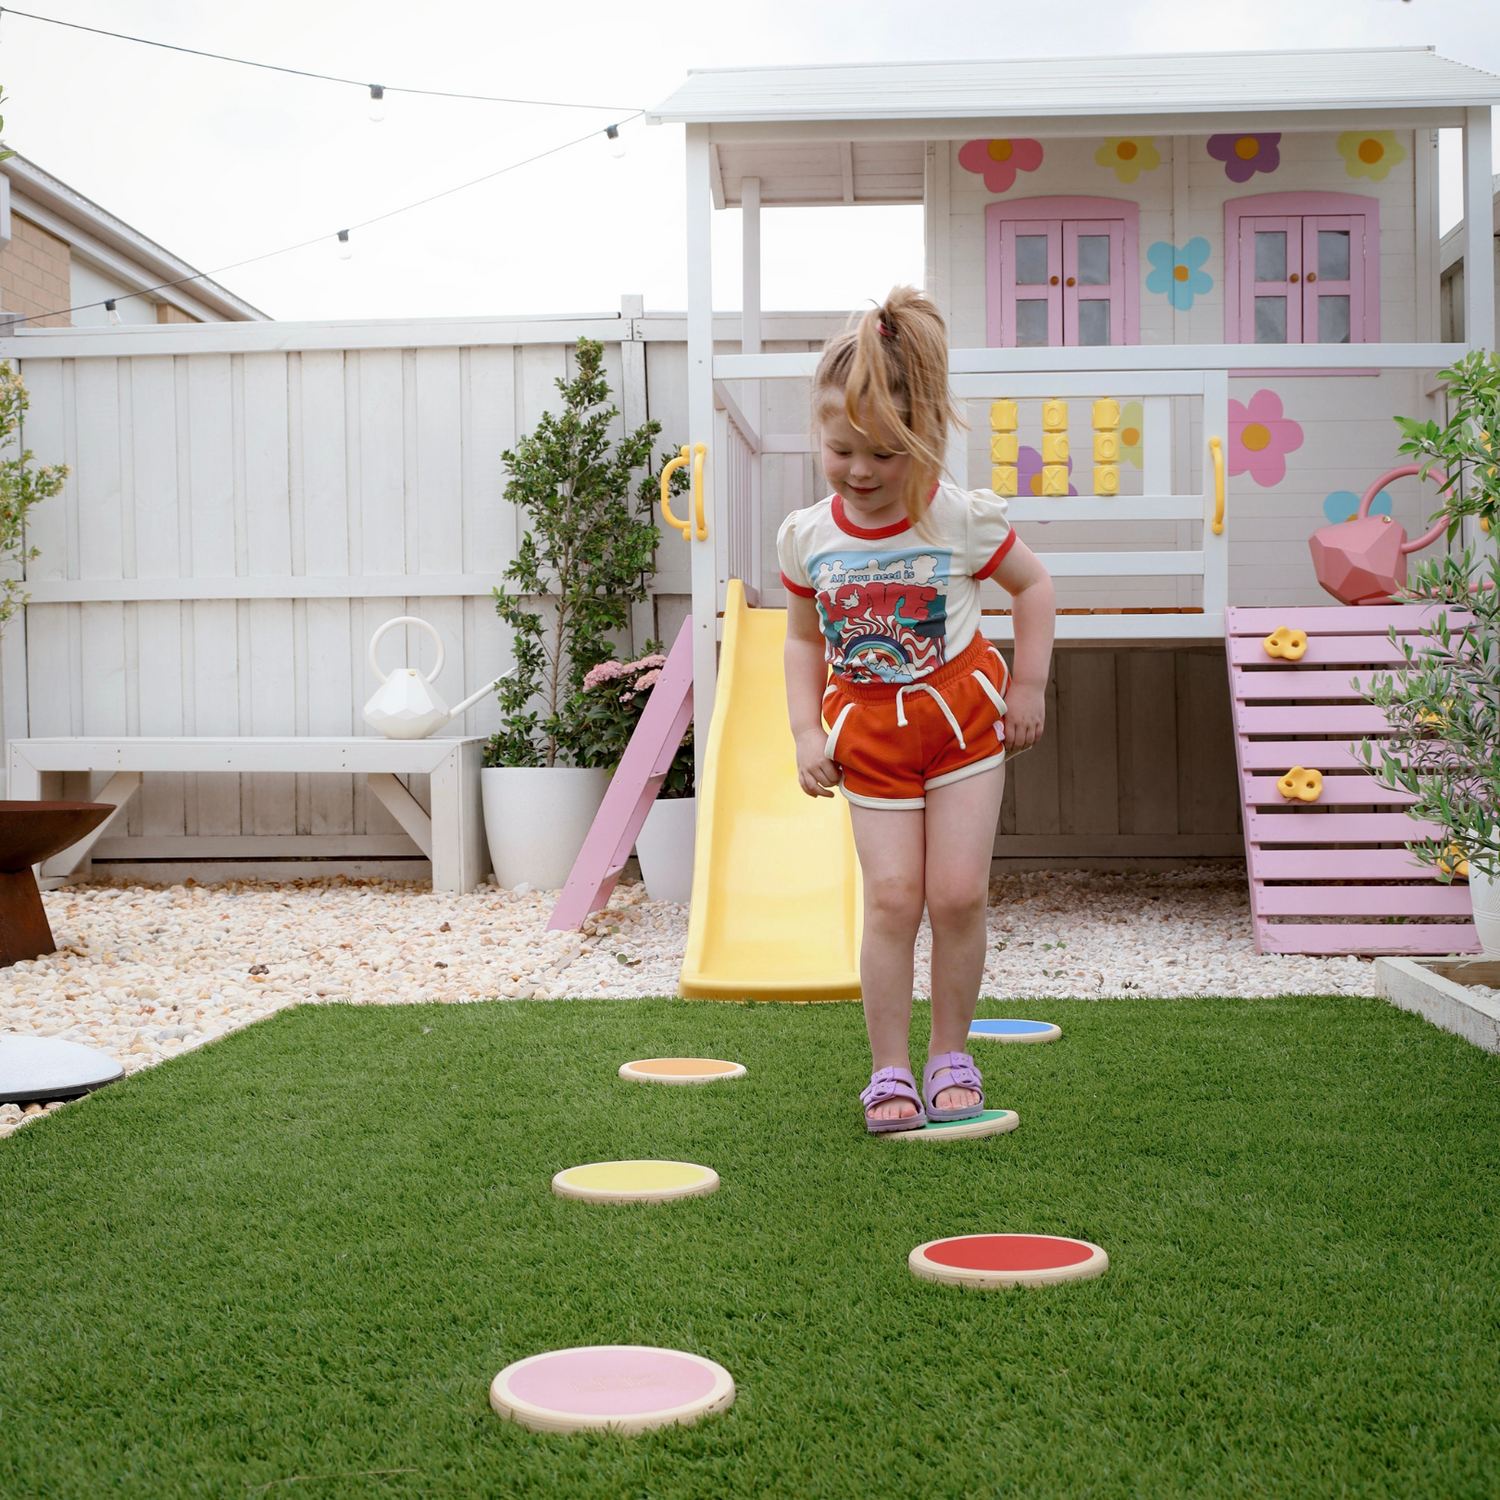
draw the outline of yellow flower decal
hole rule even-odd
[[[1143,462],[1143,404],[1139,401],[1128,401],[1122,407],[1119,433],[1121,458],[1139,469]]]
[[[1154,170],[1161,165],[1161,156],[1154,144],[1154,137],[1105,138],[1104,143],[1095,154],[1095,162],[1102,167],[1113,169],[1119,181],[1124,184],[1134,183],[1141,172]]]
[[[1337,151],[1345,158],[1347,175],[1356,178],[1363,177],[1376,182],[1385,180],[1392,168],[1405,160],[1408,154],[1391,130],[1343,132],[1336,140]]]

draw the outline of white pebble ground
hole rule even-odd
[[[62,888],[43,897],[60,952],[0,971],[0,1033],[59,1037],[98,1047],[133,1073],[295,1004],[335,1001],[377,1004],[505,999],[626,998],[674,994],[686,941],[687,907],[648,901],[640,884],[623,885],[583,932],[545,932],[554,896],[543,892],[515,894],[487,886],[461,897],[413,883],[335,880],[288,884],[150,887],[100,884]],[[1265,997],[1291,993],[1373,995],[1372,964],[1357,960],[1255,954],[1244,873],[1233,869],[1200,868],[1155,874],[1037,873],[1000,876],[992,884],[984,995],[1001,999],[1199,995]],[[0,1136],[43,1111],[0,1101]],[[919,976],[926,969],[926,929],[919,941]]]

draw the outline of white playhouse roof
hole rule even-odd
[[[1463,126],[1465,109],[1500,104],[1500,77],[1438,56],[1431,47],[1406,47],[720,69],[692,71],[682,86],[647,115],[647,122],[706,126],[715,148],[714,197],[719,206],[738,201],[741,176],[760,176],[763,203],[921,203],[924,141],[986,135],[1201,134],[1227,129],[1319,130],[1405,126]]]

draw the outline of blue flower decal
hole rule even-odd
[[[1338,524],[1353,517],[1358,511],[1360,495],[1348,490],[1339,490],[1328,495],[1323,502],[1324,513],[1329,523]],[[1370,510],[1371,515],[1392,515],[1392,500],[1388,491],[1382,489],[1373,499]]]
[[[1146,288],[1149,292],[1166,295],[1174,308],[1185,311],[1192,307],[1195,296],[1207,293],[1213,286],[1213,278],[1202,268],[1212,251],[1208,239],[1198,236],[1179,249],[1167,242],[1156,242],[1148,247],[1147,257],[1153,267],[1146,279]]]

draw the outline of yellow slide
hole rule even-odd
[[[842,797],[810,799],[799,788],[785,692],[783,657],[786,611],[748,609],[740,581],[729,581],[716,699],[707,743],[704,784],[698,790],[698,817],[689,936],[679,989],[681,997],[813,1001],[860,998],[858,959],[863,898],[848,809]]]

